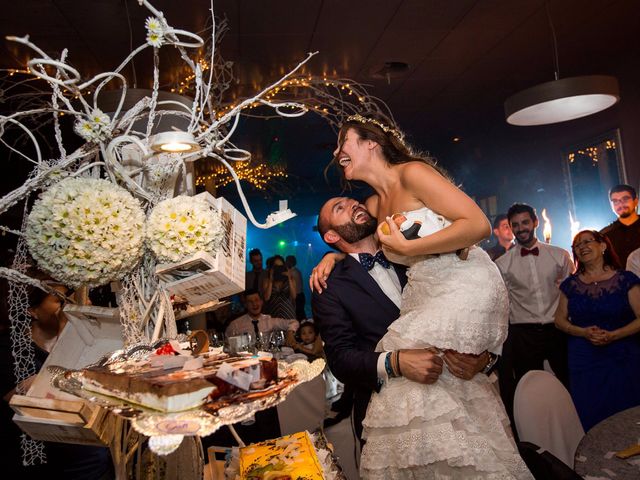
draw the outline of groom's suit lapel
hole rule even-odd
[[[389,312],[393,320],[398,316],[398,308],[387,296],[382,290],[377,283],[358,261],[349,255],[343,260],[344,266],[344,273],[350,277],[361,286],[364,292],[368,295],[379,305]]]

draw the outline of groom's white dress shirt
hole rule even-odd
[[[385,268],[376,261],[373,268],[368,272],[387,297],[399,308],[401,304],[402,288],[398,276],[393,267],[389,268]],[[378,357],[377,368],[378,377],[385,382],[388,378],[384,364],[385,360],[386,352],[384,352]],[[359,264],[359,257],[357,253],[349,253]]]

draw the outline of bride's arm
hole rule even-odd
[[[346,256],[346,254],[339,252],[330,252],[325,254],[319,263],[313,268],[309,278],[309,286],[312,293],[316,291],[321,294],[323,290],[327,288],[327,280],[329,275],[337,262],[343,260]]]
[[[379,225],[377,234],[382,244],[398,253],[411,256],[455,251],[476,244],[491,233],[489,221],[474,201],[430,166],[419,162],[412,162],[404,166],[401,175],[402,186],[431,210],[451,220],[451,225],[435,233],[416,240],[406,240],[393,221],[389,219],[388,223],[391,234],[386,236],[381,230],[384,221]]]

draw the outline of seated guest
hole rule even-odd
[[[36,373],[16,385],[14,374],[14,362],[9,335],[3,335],[0,341],[0,387],[2,398],[2,426],[4,446],[0,457],[3,471],[8,478],[41,478],[45,474],[54,478],[93,479],[106,479],[113,478],[112,465],[108,449],[100,447],[49,442],[45,442],[45,452],[47,461],[45,465],[24,466],[21,462],[22,454],[19,439],[22,431],[11,420],[13,413],[8,403],[16,392],[24,394],[36,378]],[[40,370],[57,341],[67,321],[62,309],[67,292],[67,288],[61,285],[52,285],[59,294],[48,293],[35,287],[28,287],[28,314],[31,320],[31,347],[34,351],[35,372]],[[33,274],[30,275],[45,281],[43,274]]]
[[[568,352],[570,391],[585,432],[604,419],[618,412],[640,404],[640,383],[637,376],[640,369],[640,340],[637,334],[640,330],[640,279],[633,273],[621,270],[616,256],[607,237],[596,231],[584,230],[576,235],[572,248],[577,271],[560,285],[560,301],[555,314],[555,326],[569,335]]]
[[[299,322],[294,319],[289,319],[277,318],[261,313],[264,303],[259,293],[254,290],[247,290],[243,296],[243,302],[247,310],[246,314],[232,321],[226,329],[225,334],[226,337],[236,336],[245,333],[259,333],[266,334],[278,329],[286,331],[286,339],[287,345],[292,346],[296,344],[295,339],[295,333],[299,326]]]
[[[296,340],[300,341],[293,347],[295,351],[305,354],[310,360],[324,356],[322,340],[321,340],[317,326],[313,322],[305,321],[301,323],[296,335]]]

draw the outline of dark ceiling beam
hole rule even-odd
[[[494,43],[482,56],[478,56],[474,61],[470,62],[450,81],[437,91],[432,92],[430,96],[426,98],[426,102],[429,103],[434,99],[443,96],[455,83],[461,79],[471,70],[475,67],[514,34],[520,30],[530,19],[538,14],[544,7],[544,2],[540,7],[532,12],[503,36]]]
[[[307,52],[312,52],[313,48],[313,44],[321,16],[324,6],[324,0],[321,0],[319,4],[311,34],[310,33],[310,38],[308,43]]]
[[[472,4],[460,17],[459,19],[446,35],[445,35],[424,55],[422,59],[411,71],[393,90],[385,99],[385,103],[389,103],[394,95],[403,88],[405,84],[419,69],[424,63],[455,30],[464,20],[468,14],[472,11],[476,4]]]
[[[404,0],[400,0],[392,14],[389,16],[388,20],[384,26],[381,30],[378,36],[365,56],[357,73],[354,78],[360,79],[363,72],[363,70],[367,64],[371,56],[375,50],[378,46],[381,40],[396,17],[404,3]]]

